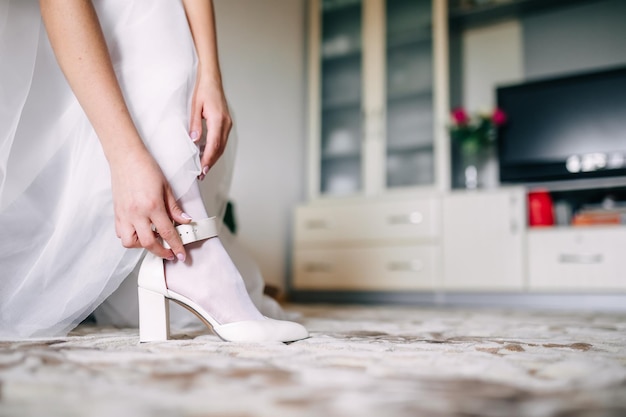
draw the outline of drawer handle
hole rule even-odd
[[[603,258],[602,254],[561,254],[559,257],[559,262],[567,264],[598,264],[603,262]]]
[[[328,229],[329,227],[328,223],[324,220],[320,219],[313,219],[305,222],[305,226],[306,228],[311,230]]]
[[[416,211],[406,214],[392,215],[388,217],[388,223],[396,225],[401,224],[419,224],[423,222],[423,213]]]
[[[411,261],[392,261],[387,264],[387,270],[396,272],[403,271],[417,272],[422,270],[425,264],[420,260],[413,260]]]
[[[329,273],[333,270],[332,265],[331,265],[327,263],[307,263],[304,267],[305,272],[310,273]]]

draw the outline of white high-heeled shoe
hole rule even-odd
[[[221,324],[199,305],[187,297],[169,290],[166,285],[163,259],[147,252],[141,266],[138,279],[138,287],[140,342],[160,341],[169,340],[169,300],[174,301],[191,311],[223,340],[237,342],[291,342],[309,337],[308,332],[302,325],[293,322],[270,319],[239,321],[225,324]],[[206,239],[218,236],[215,216],[176,227],[184,245]]]

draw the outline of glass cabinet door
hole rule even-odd
[[[388,188],[427,185],[434,184],[434,134],[432,12],[431,0],[386,0],[386,7],[386,174],[386,184]]]
[[[324,195],[341,195],[357,193],[362,190],[363,138],[362,101],[362,59],[363,53],[362,30],[362,21],[363,7],[362,0],[323,0],[321,14],[321,107],[320,192]]]

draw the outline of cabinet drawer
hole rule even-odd
[[[397,239],[437,239],[440,233],[439,218],[440,202],[437,198],[387,203],[374,203],[334,206],[299,207],[296,211],[295,230],[297,243],[364,241],[371,241]]]
[[[531,230],[528,235],[529,273],[529,281],[530,289],[539,290],[557,290],[562,291],[591,290],[626,290],[626,228],[621,227],[601,228]]]
[[[439,247],[430,245],[376,248],[309,249],[300,249],[295,251],[294,274],[294,287],[298,289],[319,290],[433,290],[439,271]]]

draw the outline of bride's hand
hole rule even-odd
[[[206,119],[206,141],[201,156],[202,173],[199,178],[203,180],[208,171],[216,162],[224,151],[232,125],[232,121],[225,96],[222,87],[221,82],[212,81],[207,77],[198,76],[192,100],[192,112],[190,132],[190,136],[195,142],[199,142],[202,137],[203,128],[202,123],[202,119]]]
[[[116,232],[125,248],[145,248],[156,255],[163,258],[173,260],[175,255],[180,260],[184,260],[186,255],[183,244],[173,225],[172,220],[184,224],[189,223],[191,219],[178,205],[169,185],[156,161],[146,151],[128,153],[123,159],[111,164],[112,187],[115,215]],[[158,240],[152,224],[158,233],[170,246],[171,250],[164,248]]]

